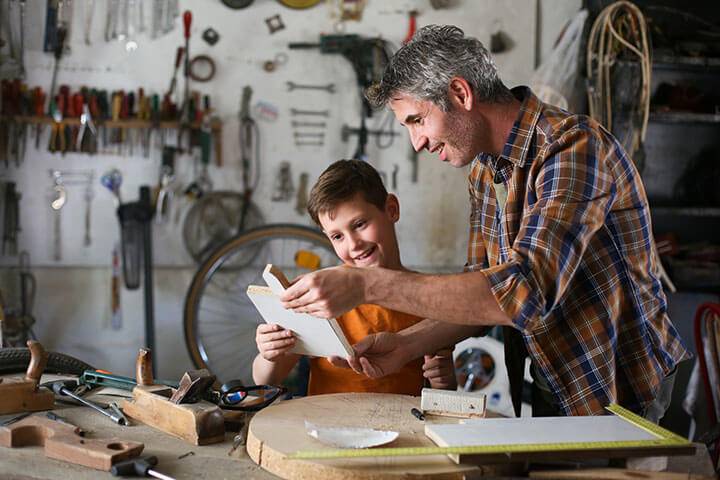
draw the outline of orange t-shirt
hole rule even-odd
[[[424,383],[422,372],[423,358],[413,360],[397,371],[384,377],[374,379],[356,373],[352,370],[333,366],[324,358],[312,357],[310,361],[310,373],[308,389],[308,395],[348,392],[361,392],[394,393],[419,396]],[[364,304],[337,318],[337,320],[351,345],[356,343],[372,333],[387,332],[397,332],[418,322],[422,318],[370,304]]]

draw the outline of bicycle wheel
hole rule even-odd
[[[47,352],[48,358],[44,373],[61,374],[67,374],[80,376],[85,370],[94,370],[94,367],[78,359],[71,356],[56,352]],[[0,374],[4,374],[25,373],[30,362],[31,356],[29,348],[2,348],[0,351]]]
[[[255,333],[258,324],[263,320],[245,293],[248,285],[266,285],[261,275],[267,263],[272,263],[280,268],[290,280],[312,270],[340,264],[327,238],[317,230],[292,224],[271,224],[246,231],[228,241],[214,252],[200,267],[193,279],[187,293],[184,311],[184,328],[186,344],[193,362],[197,368],[207,368],[222,382],[232,379],[238,379],[248,385],[253,383],[251,374],[252,362],[257,353]]]

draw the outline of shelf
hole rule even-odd
[[[677,123],[705,123],[709,124],[716,123],[720,123],[720,114],[685,112],[660,112],[656,111],[654,112],[650,112],[649,120],[654,122]]]
[[[179,121],[160,121],[156,123],[150,120],[135,119],[115,120],[108,120],[101,122],[93,120],[96,125],[101,126],[125,128],[159,128],[168,129],[179,128],[184,124]],[[55,123],[54,119],[49,116],[44,116],[40,117],[34,116],[0,116],[0,120],[19,123],[37,124],[38,123],[51,124]],[[81,124],[79,117],[65,117],[62,121],[63,124],[74,126]],[[213,131],[222,131],[222,121],[216,118],[210,120],[210,126]],[[201,129],[202,125],[201,122],[192,122],[189,124],[191,129]]]
[[[720,207],[651,207],[651,211],[652,215],[665,215],[684,216],[707,217],[720,217]]]
[[[653,59],[653,68],[673,70],[681,69],[696,70],[720,69],[720,58],[709,57],[678,56],[670,54],[656,54]]]

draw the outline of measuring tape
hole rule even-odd
[[[464,455],[475,454],[505,454],[550,451],[609,449],[648,447],[692,446],[691,442],[684,438],[651,422],[616,404],[610,404],[606,409],[623,419],[660,438],[653,440],[603,441],[591,442],[578,442],[496,445],[445,447],[413,447],[358,449],[343,449],[308,451],[299,451],[293,455],[287,456],[283,459],[317,459],[373,457],[390,456],[412,456],[454,454]]]

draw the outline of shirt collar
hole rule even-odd
[[[528,153],[534,136],[533,134],[542,110],[543,104],[528,87],[520,86],[512,89],[511,92],[518,100],[522,100],[522,104],[519,111],[518,116],[505,143],[503,150],[500,157],[522,168],[528,160]]]

